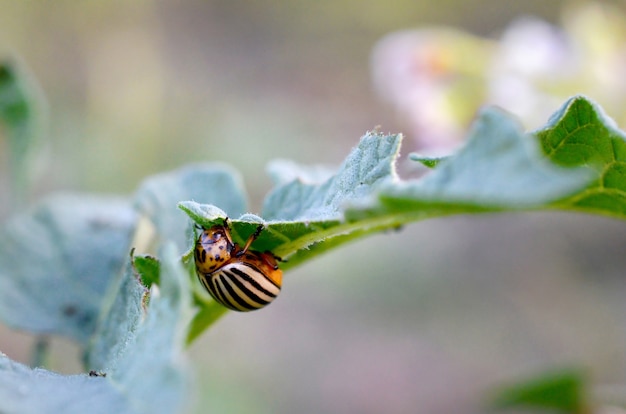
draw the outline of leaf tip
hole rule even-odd
[[[430,157],[422,155],[418,153],[409,153],[408,158],[412,161],[419,162],[424,166],[430,169],[436,168],[438,164],[448,157]]]

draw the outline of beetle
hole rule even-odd
[[[261,223],[250,236],[243,247],[232,241],[228,219],[221,225],[217,225],[209,228],[202,228],[202,232],[196,242],[194,250],[195,267],[199,280],[213,298],[219,303],[232,310],[245,312],[260,309],[272,302],[279,295],[282,285],[282,272],[277,264],[279,259],[270,252],[251,251],[250,247],[265,227]]]

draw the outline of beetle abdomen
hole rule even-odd
[[[242,262],[238,262],[229,264],[210,274],[204,274],[198,273],[199,279],[214,299],[226,307],[233,310],[240,311],[249,311],[261,308],[272,302],[277,297],[280,292],[280,287],[276,284],[263,273],[253,266],[248,263]]]

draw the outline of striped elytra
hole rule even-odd
[[[282,282],[282,272],[278,267],[276,257],[268,252],[257,252],[248,249],[264,228],[260,225],[255,232],[250,236],[243,248],[233,242],[226,221],[225,225],[217,226],[203,230],[196,243],[194,255],[197,275],[200,281],[210,294],[217,302],[230,309],[238,311],[249,311],[259,309],[271,303],[280,293]]]

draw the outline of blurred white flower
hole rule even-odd
[[[486,103],[503,107],[524,120],[527,126],[538,127],[546,120],[548,115],[562,104],[562,99],[549,90],[554,85],[575,78],[579,66],[576,54],[570,45],[566,34],[558,28],[538,19],[524,18],[513,22],[504,32],[492,58],[489,69],[486,73],[488,80],[488,93]]]
[[[410,133],[429,154],[446,153],[457,146],[468,121],[473,116],[463,109],[479,104],[484,87],[480,78],[485,69],[486,60],[480,58],[481,54],[487,58],[491,46],[491,42],[449,29],[428,29],[394,33],[382,39],[376,46],[372,55],[372,71],[374,85],[380,96],[392,104],[410,129]],[[469,93],[457,93],[464,90]]]
[[[626,120],[626,18],[620,9],[596,3],[591,3],[566,10],[561,28],[532,17],[521,18],[511,23],[497,42],[450,29],[436,28],[398,32],[386,36],[374,48],[371,64],[374,84],[380,96],[392,104],[408,129],[408,135],[415,139],[421,151],[432,156],[453,151],[462,141],[471,120],[480,106],[487,104],[498,105],[520,117],[528,129],[540,127],[567,98],[576,94],[585,94],[599,103],[619,124]]]

